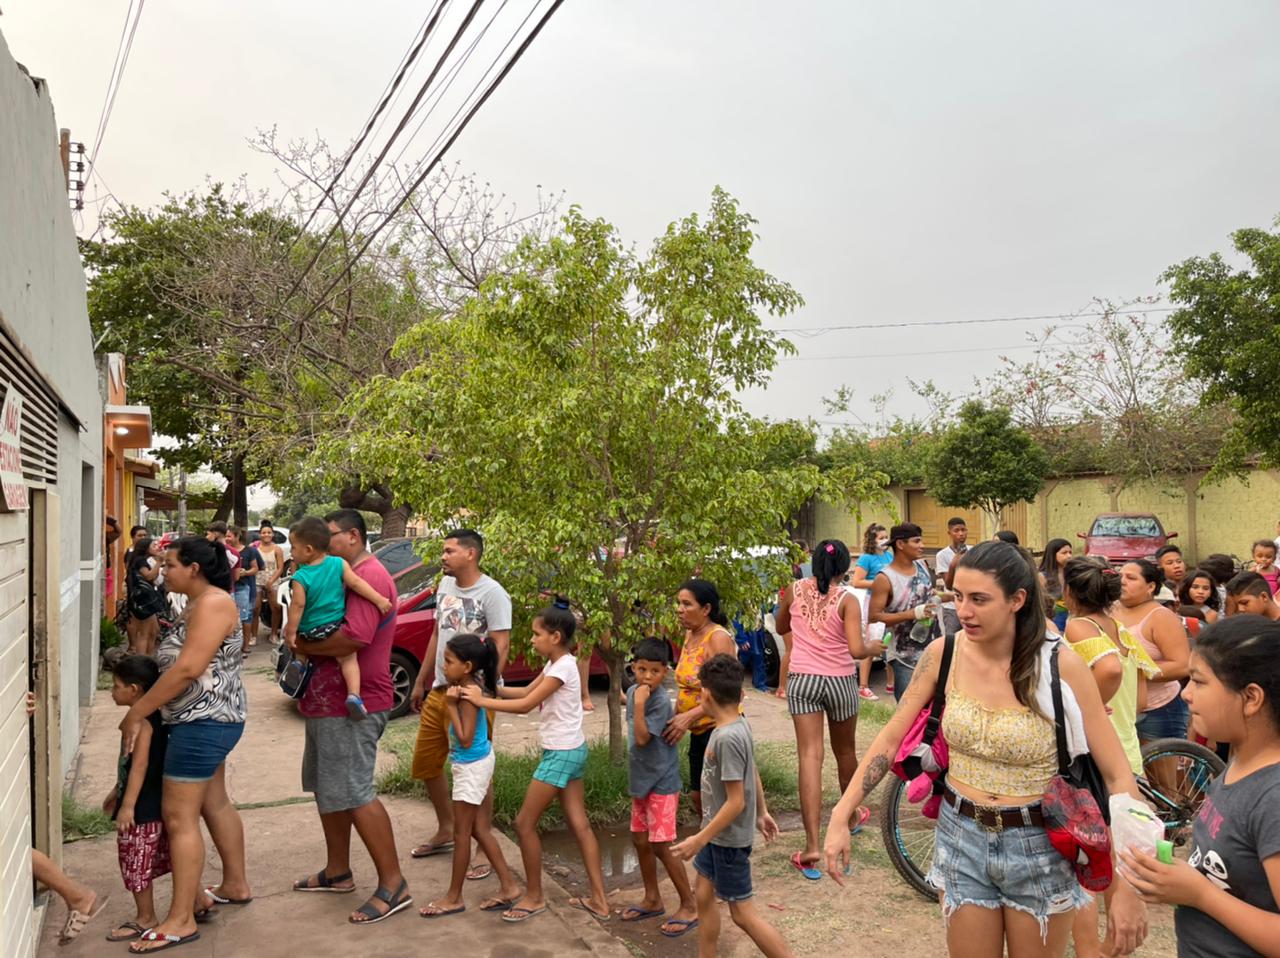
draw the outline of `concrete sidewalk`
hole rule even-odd
[[[418,917],[417,908],[447,890],[450,857],[411,860],[408,850],[434,830],[434,816],[426,799],[384,798],[392,818],[404,870],[416,903],[413,908],[369,928],[350,925],[346,916],[372,892],[375,873],[362,844],[353,837],[353,868],[358,892],[347,895],[301,894],[290,891],[294,880],[324,865],[323,843],[314,806],[299,787],[302,723],[290,703],[271,682],[264,668],[267,656],[258,651],[249,657],[244,674],[250,702],[246,733],[228,761],[228,786],[233,800],[242,808],[254,902],[244,907],[227,906],[201,930],[201,939],[181,948],[181,957],[332,955],[401,958],[430,949],[459,955],[548,956],[564,953],[624,957],[632,953],[586,913],[567,907],[567,893],[548,875],[543,876],[551,909],[526,924],[506,924],[496,914],[479,912],[474,905],[497,890],[497,879],[466,883],[467,913],[429,921]],[[132,897],[120,882],[114,835],[64,845],[64,869],[112,900],[74,943],[60,948],[56,939],[66,911],[56,898],[46,916],[39,952],[44,958],[127,954],[127,945],[107,943],[103,938],[113,925],[134,918]],[[82,740],[73,793],[81,804],[97,805],[112,786],[119,740],[117,726],[123,714],[106,692],[97,692]],[[206,834],[205,884],[215,884],[220,873],[217,856]],[[156,882],[157,909],[164,916],[172,889],[169,877]],[[518,848],[499,833],[508,860],[520,874]]]

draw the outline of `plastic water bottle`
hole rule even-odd
[[[918,620],[912,628],[910,634],[911,641],[918,644],[925,644],[930,640],[935,619],[940,615],[941,607],[940,602],[935,595],[928,601],[929,615]]]

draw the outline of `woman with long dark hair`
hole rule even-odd
[[[862,545],[862,552],[851,568],[850,588],[863,591],[859,597],[864,637],[873,640],[882,640],[886,631],[883,623],[869,621],[870,590],[879,571],[892,562],[893,557],[889,549],[889,537],[887,527],[873,521],[865,530]],[[859,695],[863,700],[874,701],[878,698],[870,687],[870,682],[874,656],[868,656],[858,660]],[[892,682],[886,690],[892,692]]]
[[[212,910],[206,901],[243,905],[251,898],[246,874],[243,823],[225,788],[225,759],[241,737],[246,716],[246,699],[241,676],[243,638],[237,607],[230,594],[231,573],[223,546],[201,538],[189,537],[176,541],[165,554],[165,586],[188,597],[188,604],[172,629],[165,633],[157,651],[162,676],[130,709],[120,724],[126,753],[132,750],[141,726],[158,708],[169,733],[164,765],[162,809],[172,860],[173,892],[168,917],[130,946],[131,953],[142,954],[198,938],[197,917]],[[222,860],[222,884],[202,894],[201,876],[206,852],[199,824],[203,816]]]
[[[1187,573],[1178,589],[1178,598],[1181,606],[1190,606],[1199,609],[1209,624],[1217,621],[1222,610],[1215,579],[1212,573],[1202,568],[1196,568]]]
[[[1073,756],[1091,753],[1112,794],[1139,795],[1137,784],[1089,671],[1078,655],[1059,653],[1060,643],[1047,641],[1039,575],[1027,553],[1006,543],[992,541],[970,548],[959,561],[953,587],[962,633],[956,637],[947,679],[947,699],[942,724],[950,755],[929,880],[940,890],[949,954],[966,958],[1039,955],[1062,956],[1066,950],[1074,912],[1090,900],[1076,879],[1074,865],[1055,849],[1045,831],[1041,799],[1058,770],[1053,704],[1052,656],[1057,655],[1068,752]],[[946,639],[932,642],[920,659],[899,709],[872,743],[850,785],[834,809],[825,842],[826,865],[832,878],[841,884],[849,858],[849,824],[856,808],[889,772],[901,743],[919,711],[933,701]],[[1116,881],[1108,908],[1108,947],[1121,954],[1131,953],[1146,936],[1146,908],[1124,881]]]
[[[1073,547],[1067,539],[1056,538],[1049,541],[1045,548],[1039,570],[1046,593],[1053,598],[1055,604],[1052,619],[1060,634],[1065,627],[1068,616],[1068,611],[1063,601],[1064,589],[1064,572],[1066,565],[1073,557]]]
[[[842,790],[848,786],[857,767],[856,726],[859,701],[856,660],[883,652],[883,642],[867,645],[862,639],[862,615],[858,598],[841,585],[850,565],[850,555],[843,541],[831,539],[820,542],[812,554],[812,576],[794,582],[783,594],[778,613],[779,631],[792,633],[790,672],[787,678],[787,703],[795,729],[799,760],[799,788],[802,819],[806,835],[806,848],[792,856],[792,864],[812,881],[821,876],[815,865],[820,859],[819,835],[824,748],[824,717],[828,726]],[[870,817],[870,810],[862,806],[858,811],[854,828],[860,828]]]
[[[721,608],[720,594],[713,584],[703,579],[693,578],[683,583],[677,594],[677,614],[685,632],[681,653],[674,671],[678,694],[675,715],[664,730],[664,738],[671,744],[677,743],[687,732],[690,736],[689,755],[689,783],[691,804],[700,819],[702,813],[701,788],[703,761],[714,723],[700,705],[701,683],[697,675],[703,662],[718,654],[737,656],[737,647],[729,630],[727,617]]]
[[[128,595],[128,606],[130,618],[131,653],[150,656],[154,655],[160,632],[160,618],[168,612],[168,606],[164,591],[159,582],[161,570],[160,562],[152,553],[152,540],[144,539],[135,544],[127,568],[129,586]]]

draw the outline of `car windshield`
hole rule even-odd
[[[1097,518],[1091,530],[1091,536],[1122,537],[1161,537],[1162,531],[1157,521],[1151,517],[1114,516]]]
[[[424,565],[419,565],[403,572],[395,581],[398,597],[402,599],[418,593],[424,588],[432,584],[434,578],[438,571],[438,567],[428,567]]]
[[[373,548],[373,553],[392,576],[400,572],[421,561],[414,548],[414,541],[410,539],[399,539],[380,543]]]

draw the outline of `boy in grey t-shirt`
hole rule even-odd
[[[623,921],[637,921],[665,914],[658,878],[655,859],[662,862],[681,900],[678,910],[660,927],[666,937],[678,937],[697,924],[697,907],[684,863],[671,852],[676,836],[677,813],[682,783],[677,749],[662,736],[675,711],[663,684],[670,665],[670,648],[661,640],[650,638],[640,642],[633,653],[632,666],[636,684],[628,690],[626,710],[629,736],[629,788],[632,799],[631,830],[646,894],[640,903],[623,909]]]
[[[716,898],[728,902],[733,920],[766,956],[777,958],[793,954],[783,937],[753,906],[750,856],[756,826],[768,842],[777,837],[778,827],[769,814],[754,759],[752,734],[746,720],[739,713],[744,672],[736,658],[722,653],[705,661],[699,670],[700,706],[716,723],[707,746],[701,785],[704,811],[701,831],[672,847],[680,859],[692,859],[698,876],[695,892],[698,912],[700,953],[714,953],[720,926]]]

